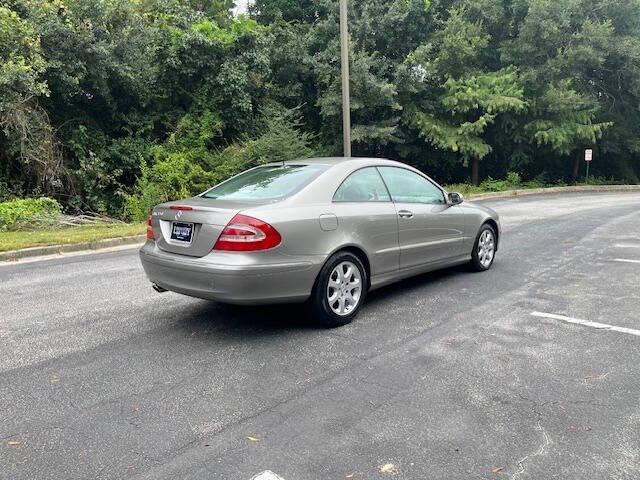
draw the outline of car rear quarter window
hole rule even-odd
[[[376,169],[371,167],[358,170],[347,177],[335,193],[333,200],[336,202],[388,202],[391,200],[383,181]]]
[[[412,171],[398,167],[377,167],[381,174],[394,202],[399,203],[413,203],[444,204],[446,203],[444,195],[441,189],[424,177]]]
[[[310,183],[329,167],[321,164],[310,164],[308,165],[288,165],[266,166],[251,169],[214,187],[203,194],[204,198],[218,199],[232,201],[267,201],[284,199],[296,193]]]

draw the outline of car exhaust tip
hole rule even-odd
[[[152,286],[155,291],[159,293],[164,293],[168,291],[168,290],[154,283]]]

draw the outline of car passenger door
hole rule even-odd
[[[457,206],[448,205],[442,190],[427,178],[413,171],[400,167],[385,167],[378,168],[396,207],[399,227],[400,261],[400,269],[408,269],[420,267],[459,256],[463,254],[464,212]]]
[[[354,244],[363,246],[368,254],[371,270],[371,277],[397,272],[399,268],[400,250],[398,239],[398,226],[396,209],[392,201],[379,173],[375,167],[366,167],[357,170],[349,175],[335,192],[333,199],[333,209],[339,220],[339,233],[344,236],[338,241],[342,244]]]

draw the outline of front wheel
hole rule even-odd
[[[312,314],[317,321],[326,327],[336,327],[346,325],[354,319],[364,301],[367,291],[368,281],[365,268],[358,257],[348,252],[338,252],[328,259],[318,276],[309,303]]]
[[[484,224],[480,229],[476,239],[472,253],[471,265],[474,270],[480,272],[490,269],[494,261],[496,249],[496,233],[492,226],[488,224]]]

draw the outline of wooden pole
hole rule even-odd
[[[349,71],[349,43],[347,17],[347,0],[339,0],[340,4],[340,33],[341,55],[342,98],[343,114],[343,153],[344,157],[351,157],[351,131],[350,108]]]

